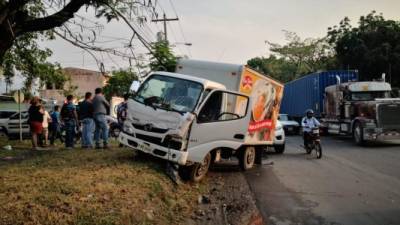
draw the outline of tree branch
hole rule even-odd
[[[0,3],[0,24],[2,24],[6,18],[13,14],[15,14],[16,11],[21,8],[31,0],[12,0],[7,3],[2,0]]]
[[[43,18],[39,18],[25,21],[17,25],[15,32],[18,35],[29,32],[42,31],[51,29],[63,25],[65,22],[74,17],[74,13],[75,13],[84,5],[90,3],[90,0],[71,0],[66,6],[56,13],[49,16]]]

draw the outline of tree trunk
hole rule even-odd
[[[0,25],[0,65],[1,65],[4,59],[4,56],[7,51],[7,50],[11,48],[15,38],[14,38],[12,34],[8,28],[8,25],[3,23],[3,24]]]

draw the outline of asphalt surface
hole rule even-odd
[[[247,172],[245,176],[255,196],[257,205],[262,214],[265,224],[289,225],[294,224],[344,224],[383,225],[400,224],[400,141],[390,144],[379,144],[366,147],[361,147],[354,145],[351,139],[336,137],[322,137],[323,159],[316,159],[314,155],[307,155],[301,147],[302,139],[298,136],[287,137],[285,154],[280,155],[269,153],[264,160],[263,165]]]

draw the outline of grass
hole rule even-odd
[[[181,224],[191,213],[198,194],[205,190],[205,184],[185,184],[178,186],[174,185],[164,173],[164,165],[151,159],[143,160],[134,160],[134,153],[130,149],[113,147],[109,150],[57,150],[35,151],[29,150],[29,142],[20,143],[16,142],[7,142],[15,147],[12,151],[0,149],[0,224],[16,225],[21,224],[79,224],[83,225],[98,224],[110,225],[115,224]],[[0,146],[6,144],[0,141]]]

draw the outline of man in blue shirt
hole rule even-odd
[[[306,117],[303,118],[301,123],[303,130],[304,147],[306,147],[308,143],[309,137],[311,133],[313,128],[316,128],[320,126],[320,124],[318,120],[313,116],[314,114],[313,110],[310,109],[306,111]]]
[[[61,137],[60,130],[60,114],[59,110],[60,108],[57,104],[54,108],[54,110],[51,114],[51,121],[52,121],[50,125],[50,144],[54,146],[54,142],[56,139]]]

